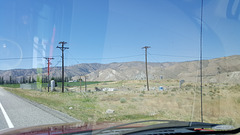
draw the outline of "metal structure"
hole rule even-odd
[[[44,57],[46,58],[44,59],[46,59],[48,63],[47,62],[48,66],[48,93],[49,91],[49,87],[50,83],[49,79],[50,65],[53,64],[49,61],[55,58]]]

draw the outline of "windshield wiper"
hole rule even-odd
[[[194,122],[177,121],[171,120],[147,120],[145,121],[140,121],[123,124],[111,127],[96,131],[93,131],[92,134],[100,134],[111,133],[111,131],[115,132],[117,134],[136,135],[134,134],[228,134],[235,134],[240,132],[240,128],[232,130],[233,128],[234,127],[230,126],[215,124],[208,123]],[[117,129],[121,129],[119,128],[122,127],[130,125],[142,123],[146,123],[147,122],[163,122],[165,123],[156,124],[148,126],[133,128],[130,129],[132,130],[120,130],[116,132]]]

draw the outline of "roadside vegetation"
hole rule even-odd
[[[20,84],[1,84],[0,87],[5,87],[16,88],[20,88]]]
[[[180,88],[178,80],[163,80],[159,81],[150,81],[150,91],[145,91],[145,81],[129,81],[107,82],[89,83],[87,87],[87,91],[84,91],[84,86],[80,92],[80,88],[75,86],[68,86],[65,88],[69,90],[62,94],[60,89],[55,92],[48,92],[45,90],[41,92],[33,90],[26,90],[18,88],[4,88],[9,91],[24,98],[31,100],[68,114],[73,117],[86,122],[92,121],[103,122],[103,121],[128,122],[140,120],[154,119],[169,120],[194,121],[200,121],[200,88],[198,83],[184,83]],[[240,85],[230,84],[207,83],[203,85],[203,106],[204,122],[208,122],[240,126],[236,123],[240,123]],[[101,91],[105,88],[114,88],[114,91]],[[163,86],[163,90],[159,88]]]
[[[85,84],[85,82],[65,82],[65,84],[64,82],[65,86],[70,87],[79,86],[81,86],[79,85],[84,86]],[[18,83],[14,84],[0,84],[0,87],[5,87],[16,88],[20,88],[20,84]],[[97,81],[88,81],[87,83],[86,81],[86,86],[87,85],[102,83],[103,82]],[[45,89],[47,88],[48,84],[49,83],[42,83],[42,88]],[[57,82],[57,86],[60,87],[62,86],[62,83],[61,82]],[[34,83],[30,83],[28,84],[32,84]],[[110,81],[105,81],[108,82]]]

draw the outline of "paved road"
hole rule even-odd
[[[9,128],[17,128],[34,126],[39,125],[53,124],[71,122],[76,122],[77,120],[67,115],[57,111],[51,109],[47,107],[25,99],[19,97],[5,90],[3,89],[5,88],[0,88],[0,130],[6,129]]]

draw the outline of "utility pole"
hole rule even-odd
[[[147,49],[151,47],[149,46],[144,46],[146,47],[142,47],[142,49],[145,49],[145,59],[146,73],[146,77],[147,85],[147,89],[149,92],[149,87],[148,76],[147,63]]]
[[[63,47],[65,46],[63,45],[68,43],[63,41],[58,43],[62,45],[62,47],[57,46],[57,48],[61,49],[62,51],[62,93],[64,93],[64,51],[65,49],[69,49],[69,47]]]
[[[49,61],[55,58],[43,57],[47,60],[48,64],[47,62],[48,66],[48,93],[49,91],[49,84],[50,86],[49,77],[50,65],[53,64]]]

